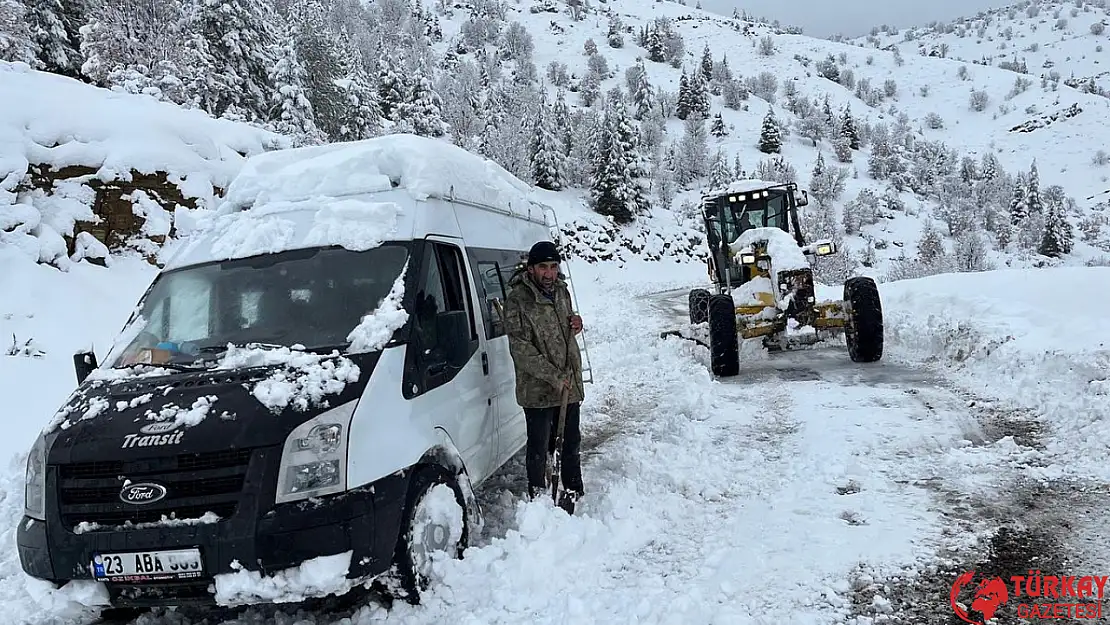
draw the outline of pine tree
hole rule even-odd
[[[918,254],[918,258],[925,266],[934,266],[941,260],[945,253],[940,233],[931,221],[927,221],[917,245]]]
[[[269,94],[274,90],[269,78],[269,69],[274,63],[273,51],[277,46],[277,19],[269,3],[262,0],[242,0],[232,3],[225,3],[221,0],[195,0],[197,4],[194,32],[200,37],[193,40],[194,63],[199,63],[200,67],[194,66],[194,87],[202,108],[215,116],[241,115],[250,120],[261,120],[265,118]]]
[[[734,158],[733,170],[733,174],[736,179],[743,179],[747,178],[747,174],[742,165],[739,153],[737,153]]]
[[[643,120],[656,105],[654,92],[648,80],[646,69],[641,58],[637,58],[636,64],[630,70],[632,77],[630,88],[630,94],[633,105],[633,114],[635,119]]]
[[[423,68],[418,68],[409,78],[409,91],[406,100],[395,108],[395,120],[399,125],[401,131],[428,137],[442,137],[447,133],[442,120],[442,100],[433,88]]]
[[[679,140],[677,159],[675,164],[676,178],[681,184],[686,184],[708,173],[709,158],[708,147],[708,135],[704,118],[693,115],[684,120],[684,134]]]
[[[1035,158],[1031,165],[1025,188],[1026,194],[1026,210],[1029,215],[1036,215],[1042,213],[1043,205],[1039,188],[1039,176]]]
[[[701,75],[703,82],[707,83],[712,80],[714,65],[713,60],[707,43],[704,47],[700,65]]]
[[[727,55],[723,55],[721,61],[714,63],[713,69],[711,77],[711,81],[715,86],[714,95],[721,95],[720,89],[722,85],[732,80],[733,75],[728,63]]]
[[[714,115],[712,126],[710,132],[713,136],[720,137],[724,137],[728,135],[728,131],[723,120],[723,118],[720,112],[719,112]]]
[[[819,152],[811,175],[811,186],[814,185],[812,181],[818,179],[824,172],[826,167],[822,152]]]
[[[397,121],[397,109],[405,103],[410,89],[395,57],[387,51],[379,61],[378,80],[378,103],[384,118],[391,121]]]
[[[622,152],[625,154],[630,185],[629,190],[630,209],[635,213],[643,213],[649,209],[646,186],[648,173],[640,152],[640,141],[638,128],[631,122],[622,99],[615,97],[610,99],[611,122],[616,130],[617,136],[622,145]]]
[[[860,147],[860,142],[857,130],[856,131],[854,120],[850,113],[850,107],[846,106],[841,119],[841,134],[847,139],[849,148],[857,151]]]
[[[1063,255],[1070,253],[1073,247],[1074,233],[1071,225],[1067,220],[1060,205],[1053,203],[1049,205],[1045,220],[1044,232],[1037,250],[1040,254],[1050,257],[1057,258]]]
[[[556,95],[556,100],[553,106],[552,113],[552,125],[559,140],[559,146],[565,157],[569,157],[573,147],[573,137],[569,109],[565,99],[565,92],[562,88],[558,88]]]
[[[702,117],[708,117],[710,111],[711,103],[707,83],[703,76],[696,71],[691,77],[689,87],[690,111]]]
[[[32,32],[29,26],[26,14],[27,10],[20,0],[0,0],[0,60],[12,62],[23,62],[36,69],[40,67],[37,56],[39,50],[38,45],[32,40]]]
[[[85,3],[80,0],[23,0],[25,9],[23,17],[37,56],[37,65],[46,71],[79,78],[83,58],[79,51],[79,28],[87,22]]]
[[[1011,200],[1009,209],[1011,225],[1018,226],[1028,218],[1029,214],[1027,203],[1026,182],[1024,174],[1019,173],[1016,181],[1013,187]]]
[[[732,173],[729,168],[726,156],[722,150],[718,149],[714,156],[710,166],[709,177],[709,188],[716,190],[727,188],[732,178]]]
[[[691,96],[691,89],[690,80],[684,67],[681,74],[675,113],[676,117],[681,120],[685,120],[693,109],[693,104]]]
[[[759,148],[761,152],[768,153],[776,153],[780,152],[781,146],[781,136],[778,122],[773,113],[773,109],[769,109],[763,121],[759,141]]]
[[[565,156],[559,141],[553,132],[548,107],[545,102],[541,102],[534,121],[530,149],[530,161],[533,181],[536,186],[544,189],[556,191],[561,189],[563,184],[562,178]]]
[[[657,62],[662,63],[666,61],[665,54],[665,44],[664,39],[657,25],[653,25],[651,31],[648,35],[647,47],[648,55],[648,59],[653,62]]]
[[[611,218],[618,224],[632,223],[633,217],[630,193],[631,181],[627,165],[627,158],[612,118],[607,111],[596,140],[596,154],[593,160],[593,176],[590,186],[591,200],[595,211]]]
[[[294,34],[290,28],[278,49],[275,64],[270,68],[269,79],[274,86],[268,116],[277,132],[293,136],[294,145],[312,145],[326,142],[326,136],[316,127],[312,105],[307,96],[305,81],[307,72],[297,55],[294,42]]]

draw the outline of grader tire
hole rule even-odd
[[[844,287],[844,299],[849,305],[851,313],[845,328],[846,341],[850,357],[853,362],[876,362],[882,358],[884,345],[884,330],[882,306],[877,286],[874,280],[868,277],[853,277],[846,281]]]
[[[726,294],[714,294],[709,298],[708,307],[708,313],[711,369],[713,374],[720,377],[730,377],[739,374],[739,340],[736,327],[735,305],[731,296]]]
[[[705,289],[694,289],[690,291],[688,298],[688,303],[690,323],[695,324],[705,323],[708,319],[708,304],[710,297],[709,291]]]

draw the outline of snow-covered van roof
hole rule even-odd
[[[276,151],[250,158],[229,187],[226,201],[210,216],[202,220],[186,245],[167,262],[165,269],[308,247],[337,245],[356,251],[369,250],[387,240],[419,239],[429,233],[464,236],[471,244],[530,247],[539,227],[547,227],[548,207],[532,199],[532,188],[493,162],[445,142],[413,135],[399,134],[364,140]],[[529,229],[515,226],[526,221],[533,224]],[[466,219],[456,218],[457,211],[466,212]],[[456,212],[445,209],[448,200]]]
[[[712,189],[705,193],[705,196],[715,196],[732,193],[746,193],[773,187],[780,186],[784,183],[754,179],[745,179],[731,182],[727,187]]]
[[[393,188],[404,188],[417,200],[433,197],[456,199],[483,205],[521,210],[532,204],[532,188],[496,163],[445,141],[408,134],[394,134],[358,141],[337,143],[268,152],[248,159],[228,189],[227,199],[218,212],[223,213],[280,201],[293,201],[387,191]]]

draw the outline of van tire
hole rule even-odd
[[[432,552],[449,551],[452,558],[461,559],[469,541],[470,520],[464,498],[456,478],[445,469],[437,465],[422,465],[417,467],[409,487],[394,559],[395,584],[391,584],[390,595],[414,605],[419,605],[423,594],[429,586],[430,555],[426,550],[432,546]],[[445,486],[453,493],[456,506],[444,507],[449,509],[437,509],[434,504],[434,496],[439,486]],[[452,528],[455,523],[461,523],[461,529],[456,537]]]

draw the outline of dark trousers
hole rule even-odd
[[[527,428],[526,462],[529,487],[541,491],[547,487],[545,479],[545,469],[554,470],[553,466],[548,467],[548,455],[555,451],[555,440],[560,408],[556,406],[551,408],[526,408],[525,413]],[[580,461],[580,450],[581,438],[579,421],[580,403],[568,403],[563,433],[563,447],[560,460],[561,468],[561,485],[563,489],[581,494],[583,490],[583,485]]]

